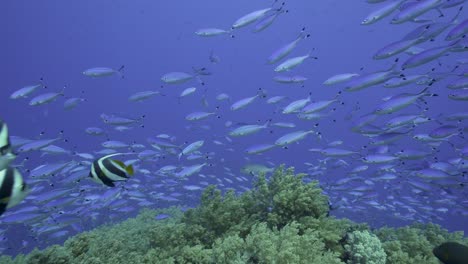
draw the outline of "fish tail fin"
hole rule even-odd
[[[117,71],[118,75],[119,74],[122,79],[124,79],[124,69],[125,65],[121,65]]]
[[[394,61],[394,62],[391,67],[390,67],[388,71],[394,71],[399,73],[402,71],[398,70],[396,71],[395,69],[397,68],[399,60],[398,56]]]
[[[334,99],[338,99],[342,94],[342,91],[338,91],[334,98]]]
[[[257,94],[259,96],[262,98],[266,98],[267,97],[267,93],[265,89],[261,88],[259,88]]]
[[[459,22],[458,18],[460,14],[463,9],[463,4],[458,10],[454,17],[452,19],[450,23],[450,24],[455,25],[459,23]]]
[[[64,91],[65,93],[65,89],[67,88],[67,85],[64,85],[62,89],[59,93],[61,96],[65,96]]]
[[[129,165],[125,167],[125,171],[130,175],[134,175],[134,169],[133,165]]]

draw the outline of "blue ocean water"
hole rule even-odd
[[[217,184],[223,189],[233,188],[240,192],[250,187],[253,172],[243,174],[240,169],[249,164],[259,164],[272,168],[282,164],[295,167],[297,172],[310,173],[309,179],[317,179],[331,200],[332,214],[379,227],[384,225],[401,226],[417,221],[437,223],[450,230],[468,230],[468,204],[466,187],[466,87],[455,91],[446,87],[456,80],[466,78],[466,53],[448,50],[437,59],[413,68],[402,70],[402,64],[412,56],[404,52],[383,60],[372,59],[377,50],[402,38],[413,29],[424,24],[451,21],[461,6],[442,8],[443,18],[435,8],[418,17],[421,22],[389,23],[398,10],[372,25],[361,25],[361,21],[371,12],[388,3],[370,4],[364,1],[288,1],[284,3],[268,1],[155,1],[8,1],[0,11],[2,43],[0,51],[2,79],[0,117],[8,125],[10,135],[32,140],[60,138],[53,144],[68,150],[69,154],[45,154],[40,150],[20,152],[13,164],[18,166],[31,191],[21,204],[8,209],[0,218],[0,247],[4,254],[13,255],[64,241],[67,237],[110,221],[118,221],[136,215],[142,207],[158,208],[172,205],[195,206],[202,188],[207,184]],[[99,159],[102,143],[109,140],[144,146],[119,148],[118,152],[139,152],[150,149],[157,152],[153,158],[135,162],[136,173],[128,181],[116,184],[116,193],[108,194],[112,188],[93,182],[87,178],[92,160],[81,157],[75,153],[88,153]],[[390,69],[397,59],[395,76],[401,79],[415,74],[425,74],[432,84],[411,84],[397,88],[385,88],[382,83],[357,91],[346,91],[346,82],[333,85],[322,84],[331,76],[342,73],[366,74]],[[383,97],[417,95],[428,86],[427,95],[399,111],[377,116],[370,126],[358,132],[352,129],[361,117],[384,105]],[[310,102],[333,99],[339,92],[338,101],[318,113],[324,114],[311,120],[300,119],[298,113],[282,114],[284,107],[296,100],[310,98]],[[230,31],[232,23],[242,16],[266,8],[272,8],[265,16],[278,15],[271,25],[261,32],[254,32],[255,23]],[[391,132],[400,133],[398,139],[375,145],[379,135],[391,133],[385,122],[395,117],[409,114],[431,119],[421,124],[413,122]],[[274,144],[277,139],[290,132],[314,130],[297,143],[277,147],[258,155],[247,154],[245,149],[260,144]],[[271,54],[297,38],[302,32],[311,36],[300,41],[286,58],[275,64],[268,64],[267,59]],[[203,74],[183,83],[171,84],[161,80],[163,75],[173,72],[195,74],[194,69],[206,68]],[[200,172],[182,178],[173,173],[162,174],[158,169],[173,164],[178,172],[184,167],[205,163]],[[289,72],[275,73],[274,68],[284,60],[309,54],[318,58],[309,58]],[[449,45],[445,38],[454,25],[450,25],[440,35],[412,46],[427,49]],[[204,139],[199,159],[190,160],[177,156],[187,144]],[[250,124],[264,125],[267,121],[269,126],[251,135],[233,137],[228,134],[235,128]],[[120,131],[102,120],[102,114],[136,119]],[[123,65],[123,72],[101,77],[85,76],[83,71],[97,67],[107,67],[116,71]],[[51,175],[30,176],[36,167],[49,164],[64,164],[64,168]],[[29,105],[31,99],[43,93],[58,92],[64,93],[52,102],[36,106]],[[11,99],[9,95],[25,86],[39,84],[41,77],[43,85],[26,98]],[[428,134],[443,126],[451,133],[441,137],[429,137],[430,142],[414,139],[415,135]],[[135,93],[149,90],[161,93],[142,102],[131,102],[128,98]],[[308,78],[304,83],[283,84],[273,81],[274,76],[296,76]],[[193,33],[204,28],[220,28],[230,32],[218,36],[202,37]],[[356,153],[339,157],[319,153],[328,147],[350,150]],[[261,94],[246,108],[233,111],[230,106],[239,100]],[[367,164],[363,158],[377,152],[393,161]],[[422,150],[426,155],[412,159],[397,157],[400,151]],[[214,113],[204,120],[188,121],[186,115],[200,111]],[[86,99],[70,110],[64,109],[64,101],[74,97]],[[101,136],[91,136],[84,131],[90,127],[100,127],[105,133]],[[30,206],[37,216],[27,221],[18,220]],[[63,194],[41,200],[36,197],[65,189]],[[196,92],[180,99],[180,93],[188,87],[196,87]],[[272,96],[286,96],[279,104],[266,103]],[[58,206],[44,206],[48,202],[74,198]],[[73,169],[85,176],[68,182]],[[465,99],[453,100],[449,95],[459,90]],[[294,127],[275,127],[276,122],[293,123]],[[429,169],[438,171],[443,177],[423,174]],[[155,143],[155,138],[177,147],[166,147]],[[355,174],[351,171],[362,164],[369,167]],[[448,119],[449,115],[464,113],[464,118]],[[461,10],[459,21],[467,20],[466,10]],[[218,100],[217,96],[224,93],[230,97],[226,100]],[[463,35],[461,44],[466,52],[466,39]],[[124,161],[135,159],[137,155],[129,155]],[[378,179],[389,173],[392,179]],[[110,200],[103,201],[102,195],[110,195]],[[61,228],[48,231],[52,225]],[[10,216],[11,221],[1,220]]]

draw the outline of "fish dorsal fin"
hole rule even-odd
[[[134,169],[132,165],[128,165],[130,166],[125,167],[125,171],[130,175],[133,175],[134,173]]]

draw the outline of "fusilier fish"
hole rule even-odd
[[[267,8],[255,11],[254,11],[243,16],[236,20],[232,25],[232,29],[237,29],[248,25],[256,21],[260,18],[264,16],[270,11],[273,9],[271,8]]]
[[[301,111],[304,107],[306,105],[311,101],[311,97],[309,96],[308,98],[302,99],[297,100],[292,102],[285,107],[282,112],[284,114],[296,113]]]
[[[403,69],[413,68],[422,65],[438,58],[442,56],[448,52],[455,46],[458,44],[458,41],[451,43],[448,45],[432,48],[422,51],[422,52],[412,56],[403,63],[401,67]]]
[[[83,70],[83,75],[94,78],[109,76],[116,74],[120,75],[121,78],[124,78],[123,73],[124,65],[123,65],[118,69],[116,71],[116,69],[105,67],[97,67],[88,69],[84,71]]]
[[[214,115],[217,113],[213,112],[195,112],[188,114],[185,118],[186,120],[191,121],[197,121],[205,119],[212,115]]]
[[[198,30],[194,33],[198,36],[203,37],[210,37],[215,36],[222,35],[230,33],[231,32],[226,30],[215,28],[203,28]]]
[[[233,130],[228,134],[231,136],[236,136],[234,137],[244,136],[256,133],[257,132],[268,127],[269,121],[262,125],[247,125],[241,126]]]
[[[60,96],[64,96],[64,91],[65,87],[64,87],[61,92],[51,92],[42,94],[35,97],[30,101],[29,105],[34,106],[42,105],[53,102],[54,101]]]
[[[357,76],[359,76],[359,74],[355,73],[345,73],[341,74],[338,74],[331,77],[326,80],[323,84],[328,85],[332,85],[347,81]]]
[[[388,3],[376,10],[369,14],[361,23],[361,25],[369,25],[374,23],[380,20],[389,15],[398,8],[401,4],[402,3],[406,1],[407,0],[396,0]]]
[[[204,164],[198,164],[190,166],[185,167],[180,171],[175,174],[175,176],[184,178],[192,175],[201,171],[202,168],[208,164],[206,163],[202,163]]]
[[[392,98],[381,105],[374,111],[374,114],[380,115],[383,114],[389,114],[400,110],[412,104],[419,99],[424,96],[437,96],[437,94],[427,93],[427,91],[429,87],[427,87],[419,93],[417,94],[413,94],[405,93],[397,95],[393,97]]]
[[[143,101],[155,96],[156,95],[160,94],[160,92],[156,91],[141,91],[143,92],[138,92],[132,95],[128,98],[129,101],[136,102]]]
[[[296,142],[297,142],[303,139],[309,134],[313,133],[317,134],[318,133],[313,130],[308,130],[310,131],[298,131],[290,133],[287,134],[279,138],[275,141],[275,145],[279,146],[284,147],[289,144]]]
[[[272,149],[273,148],[277,146],[273,144],[261,144],[259,145],[255,145],[248,148],[244,151],[248,154],[259,154],[267,151]]]
[[[38,84],[34,85],[26,86],[16,91],[10,95],[10,99],[14,99],[25,98],[27,97],[35,91],[40,87],[44,87],[43,86],[42,84]]]
[[[346,91],[356,91],[382,83],[396,76],[400,75],[399,71],[395,70],[396,64],[396,63],[389,69],[384,71],[380,71],[364,74],[353,78],[347,82],[346,87]]]
[[[80,104],[82,102],[86,101],[86,99],[84,98],[79,98],[73,97],[75,98],[70,98],[65,101],[64,104],[64,109],[66,110],[70,110],[74,108]]]
[[[310,37],[310,35],[305,33],[305,29],[304,27],[296,39],[280,48],[270,55],[267,61],[268,61],[269,64],[273,64],[279,61],[291,53],[296,47],[300,41],[309,37]]]
[[[185,147],[178,156],[179,160],[182,156],[183,155],[188,155],[196,151],[204,145],[204,140],[200,140],[192,143]]]
[[[445,40],[450,41],[454,40],[463,36],[464,34],[465,36],[468,32],[468,19],[465,19],[449,31],[445,39]]]
[[[423,0],[421,1],[412,3],[407,5],[405,9],[401,10],[392,20],[391,23],[394,24],[400,24],[414,19],[432,9],[433,9],[442,4],[443,0]]]
[[[254,96],[241,99],[237,101],[231,105],[231,110],[234,111],[244,108],[249,105],[253,103],[255,100],[256,99],[260,97],[265,97],[265,95],[263,91],[261,89],[258,94]]]
[[[274,71],[277,72],[289,71],[303,63],[307,58],[319,59],[316,57],[311,57],[310,52],[309,54],[302,56],[294,57],[287,60],[282,63],[275,68]]]

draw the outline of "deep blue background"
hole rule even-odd
[[[148,137],[163,133],[176,137],[177,144],[206,139],[205,151],[215,151],[215,166],[205,169],[204,173],[222,174],[224,165],[237,173],[246,162],[243,149],[256,143],[272,143],[283,134],[301,129],[308,130],[317,122],[325,140],[343,140],[347,148],[358,150],[368,143],[368,139],[350,131],[351,122],[343,118],[359,102],[361,109],[354,118],[374,110],[382,97],[404,92],[417,93],[423,88],[410,86],[397,89],[373,87],[354,93],[344,93],[341,98],[344,103],[333,116],[319,121],[304,121],[275,112],[276,108],[259,100],[244,110],[229,111],[230,103],[242,98],[255,95],[259,87],[267,91],[268,96],[285,95],[292,100],[306,98],[310,92],[314,100],[332,99],[344,86],[323,86],[323,81],[334,74],[359,71],[362,66],[364,73],[386,69],[393,65],[393,58],[380,61],[371,60],[374,52],[387,44],[397,40],[417,25],[413,24],[389,25],[389,17],[371,26],[360,26],[361,20],[378,6],[360,1],[288,1],[285,6],[290,12],[280,16],[271,27],[260,33],[251,33],[252,27],[237,30],[233,39],[226,35],[212,38],[200,38],[193,33],[199,28],[212,27],[228,29],[237,18],[252,11],[270,6],[270,1],[189,1],[125,1],[121,0],[83,1],[5,1],[0,9],[0,70],[2,78],[0,92],[0,115],[9,125],[11,134],[28,138],[37,138],[44,130],[46,138],[55,138],[62,129],[69,142],[60,145],[70,149],[76,146],[79,152],[99,151],[103,138],[94,138],[85,134],[84,129],[91,126],[105,127],[98,116],[103,113],[118,113],[135,117],[145,114],[144,128],[136,127],[122,134],[107,127],[110,139],[145,144]],[[301,42],[290,56],[301,56],[311,51],[319,60],[308,60],[292,73],[307,76],[306,86],[278,84],[272,81],[274,65],[266,65],[266,59],[272,52],[295,39],[302,27],[312,36]],[[60,91],[66,84],[65,97],[83,97],[88,100],[71,111],[63,110],[64,97],[48,105],[33,107],[28,105],[29,100],[9,100],[9,95],[20,87],[36,83],[42,77],[49,91]],[[318,142],[311,136],[288,149],[276,149],[261,156],[249,157],[250,161],[260,163],[267,160],[294,166],[300,172],[304,162],[315,163],[319,157],[306,149],[325,146],[327,141]],[[291,130],[274,128],[272,134],[265,132],[243,138],[234,138],[232,143],[221,146],[212,145],[211,140],[223,140],[229,131],[223,124],[227,121],[242,123],[263,122],[271,117],[275,121],[294,122],[298,127]],[[466,102],[448,100],[444,85],[441,81],[430,90],[439,93],[439,97],[430,99],[428,115],[434,116],[466,110]],[[166,85],[159,80],[163,74],[175,71],[191,72],[192,67],[205,67],[213,74],[202,79],[207,84],[203,87],[195,81],[179,85]],[[212,118],[201,124],[210,124],[211,130],[188,130],[187,126],[194,125],[185,119],[186,114],[196,111],[212,111],[219,105],[221,118]],[[93,79],[81,74],[85,69],[96,67],[111,67],[116,69],[125,64],[124,80],[116,76]],[[158,90],[167,95],[139,103],[128,102],[128,96],[143,90]],[[445,218],[444,227],[453,230],[468,230],[465,219],[441,216]],[[461,53],[444,57],[437,71],[442,72],[452,68],[455,60],[465,55]],[[178,102],[177,97],[182,90],[196,85],[197,93]],[[455,157],[453,150],[443,145],[439,159]],[[219,102],[214,99],[218,93],[227,93],[233,98],[231,102]],[[217,65],[210,64],[208,57],[211,50],[222,59]],[[435,62],[407,72],[423,73],[435,66]],[[48,160],[35,157],[26,166],[32,168]],[[210,106],[206,109],[199,103],[205,89]],[[435,46],[444,44],[443,39],[420,46]],[[405,146],[416,142],[408,138],[397,143]],[[331,179],[348,177],[340,170],[341,175],[330,175]],[[450,9],[445,17],[449,19],[455,13]],[[424,16],[436,18],[438,14],[430,12]],[[401,60],[407,59],[408,55],[401,55]],[[183,165],[194,164],[186,161]]]

